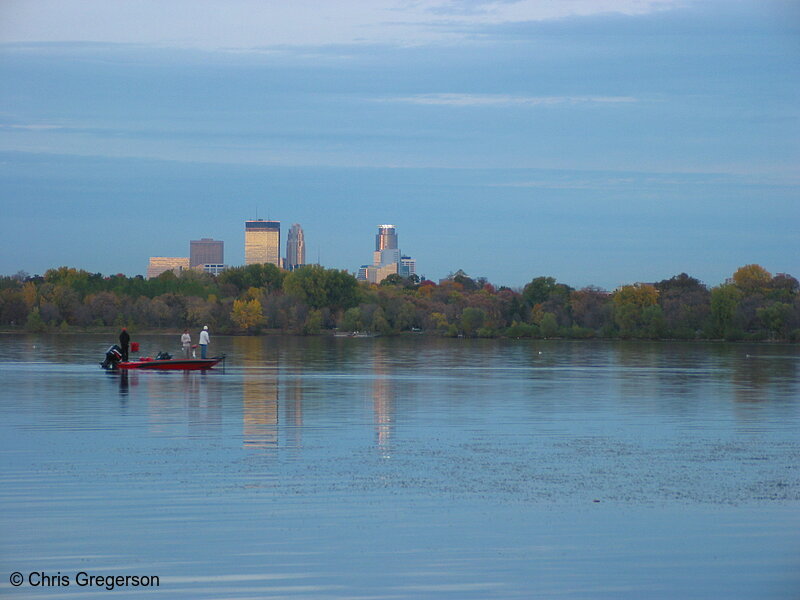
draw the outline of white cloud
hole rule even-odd
[[[406,103],[424,105],[434,105],[460,107],[491,107],[534,106],[574,105],[587,104],[625,104],[637,102],[637,98],[626,96],[521,96],[498,94],[476,94],[442,93],[440,94],[427,94],[379,99],[378,101]]]
[[[367,43],[420,44],[458,38],[465,27],[527,22],[606,13],[637,15],[682,6],[688,0],[477,0],[470,2],[450,0],[345,0],[334,2],[307,0],[169,0],[3,0],[0,4],[0,43],[59,42],[111,42],[209,48],[255,48],[259,47]]]
[[[58,125],[42,124],[28,124],[24,125],[16,124],[8,125],[0,124],[0,129],[9,129],[31,131],[43,131],[52,130],[63,129],[63,127]]]

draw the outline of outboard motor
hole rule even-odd
[[[116,369],[118,364],[122,358],[122,351],[120,346],[115,344],[107,350],[104,361],[99,364],[104,369],[111,370]]]

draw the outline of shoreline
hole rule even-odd
[[[515,337],[498,335],[493,337],[445,336],[432,332],[402,332],[391,334],[366,336],[365,339],[386,338],[412,338],[416,337],[446,339],[556,341],[585,342],[622,342],[677,343],[708,343],[737,345],[748,344],[788,345],[793,346],[800,345],[799,341],[762,339],[754,340],[727,340],[719,338],[638,338],[604,337],[576,338],[555,336],[551,337]],[[117,326],[64,331],[59,329],[40,331],[27,331],[23,329],[0,329],[0,335],[110,335],[116,338],[120,330]],[[280,330],[264,330],[258,333],[241,333],[233,332],[215,333],[215,336],[236,337],[334,338],[353,339],[361,339],[357,337],[335,335],[336,331],[332,330],[323,333],[311,334],[292,333]],[[127,326],[128,332],[132,331],[137,335],[160,336],[180,336],[183,330],[179,328],[171,331],[148,329],[138,330]]]

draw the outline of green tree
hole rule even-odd
[[[25,322],[29,314],[29,310],[23,298],[20,290],[12,289],[7,289],[0,291],[0,323],[7,325],[20,325]]]
[[[541,317],[540,330],[543,337],[547,338],[556,337],[558,334],[559,329],[556,317],[553,313],[547,312]]]
[[[396,324],[396,328],[400,331],[405,331],[410,329],[416,324],[416,311],[413,304],[408,301],[402,303],[395,322]]]
[[[42,332],[46,330],[46,325],[40,315],[39,308],[35,306],[31,311],[27,319],[25,327],[28,331],[35,332]]]
[[[307,316],[303,328],[303,333],[306,335],[315,335],[319,334],[323,324],[323,318],[321,310],[310,310]]]
[[[432,312],[429,317],[434,329],[440,334],[445,334],[449,331],[450,325],[446,316],[446,315],[440,312]]]
[[[658,290],[650,284],[637,283],[632,285],[626,285],[619,288],[611,295],[614,307],[614,318],[622,337],[652,337],[654,320],[661,311],[646,310],[657,305],[658,299]]]
[[[710,337],[725,338],[739,337],[740,334],[737,325],[736,318],[738,307],[743,295],[739,288],[735,285],[731,284],[723,284],[711,290],[710,311],[711,326],[710,329]]]
[[[530,282],[524,286],[522,294],[524,300],[530,306],[543,303],[549,299],[551,293],[555,292],[557,288],[556,278],[540,276],[535,278]]]
[[[360,331],[364,329],[364,324],[362,318],[361,309],[358,307],[353,307],[345,311],[340,323],[339,327],[341,330],[349,332]]]
[[[268,293],[281,290],[286,273],[273,264],[269,263],[258,263],[245,266],[227,269],[220,274],[217,279],[220,285],[231,285],[237,288],[240,292],[250,288],[258,288],[266,290]]]
[[[769,285],[768,297],[772,300],[787,303],[791,303],[793,299],[797,297],[800,290],[800,284],[797,279],[784,273],[779,273],[773,277]]]
[[[486,319],[486,313],[481,308],[469,307],[463,310],[460,322],[461,329],[466,336],[474,337],[479,329],[482,327]]]
[[[653,339],[659,339],[665,336],[666,330],[666,325],[661,306],[657,305],[652,305],[642,309],[641,313],[642,331],[645,337]]]
[[[665,325],[665,331],[669,331],[669,336],[684,339],[692,339],[707,325],[710,309],[710,291],[698,280],[683,273],[681,274],[655,284],[659,292],[659,303],[662,309]]]
[[[372,315],[372,320],[370,328],[373,332],[382,334],[383,335],[387,335],[393,333],[392,329],[387,319],[386,319],[384,311],[379,307],[375,309]]]
[[[358,282],[353,276],[345,271],[326,269],[318,265],[306,265],[288,273],[283,282],[283,288],[285,292],[303,302],[312,308],[318,309],[327,307],[334,311],[350,308],[358,304]]]
[[[379,285],[383,287],[395,287],[403,285],[405,280],[402,276],[396,273],[392,273],[386,277],[381,281]]]
[[[514,338],[522,338],[537,337],[540,333],[539,329],[536,325],[528,324],[523,322],[513,321],[511,325],[506,329],[505,334],[507,337]]]
[[[792,306],[786,303],[776,302],[767,307],[757,309],[757,315],[765,327],[770,333],[773,338],[784,339],[788,339],[791,326]]]

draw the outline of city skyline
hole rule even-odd
[[[365,262],[363,236],[381,222],[393,222],[427,276],[435,281],[458,269],[503,285],[522,286],[536,276],[552,276],[575,288],[594,284],[609,290],[631,282],[657,280],[684,272],[715,286],[742,264],[759,263],[772,272],[800,273],[800,202],[800,108],[800,6],[790,2],[743,0],[580,0],[453,4],[442,0],[400,4],[387,0],[338,3],[336,9],[231,0],[224,8],[176,0],[166,8],[146,1],[134,11],[118,0],[7,0],[0,11],[0,169],[0,273],[39,273],[62,264],[92,272],[142,274],[149,256],[184,257],[186,242],[204,234],[227,242],[226,263],[245,264],[241,224],[257,204],[302,224],[310,253],[325,267],[350,270]]]
[[[302,226],[295,222],[287,233],[286,258],[280,259],[280,221],[274,220],[255,219],[245,221],[245,266],[255,264],[273,264],[286,270],[293,270],[306,264],[305,239]],[[377,284],[392,273],[405,277],[416,275],[416,260],[400,252],[396,228],[392,225],[378,225],[378,232],[375,237],[375,251],[373,255],[373,269],[367,265],[348,271],[361,279]],[[155,278],[167,271],[181,272],[190,269],[201,269],[208,273],[216,275],[228,268],[241,265],[224,265],[224,241],[211,238],[202,238],[198,240],[190,240],[190,257],[150,256],[146,274],[147,279]]]

